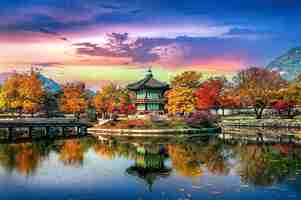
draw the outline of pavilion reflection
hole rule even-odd
[[[169,176],[171,172],[171,168],[165,166],[165,162],[164,162],[168,157],[168,155],[164,147],[165,146],[157,145],[151,145],[135,144],[136,148],[136,152],[134,158],[135,162],[134,165],[133,165],[126,169],[127,174],[137,177],[145,182],[149,190],[151,191],[154,184],[157,179],[164,178]]]

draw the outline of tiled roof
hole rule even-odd
[[[137,90],[145,88],[152,89],[168,89],[169,87],[169,85],[167,83],[159,81],[153,78],[153,75],[150,73],[143,79],[128,85],[127,88],[130,90]]]

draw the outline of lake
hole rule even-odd
[[[301,199],[301,146],[294,144],[259,144],[219,139],[214,137],[206,138],[178,139],[167,139],[162,138],[150,139],[117,138],[100,140],[90,137],[85,138],[60,140],[46,140],[9,144],[0,144],[0,200],[13,199],[65,199],[69,200],[76,199],[88,200],[99,199],[152,199],[156,200],[161,199],[245,199]]]

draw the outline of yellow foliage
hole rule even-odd
[[[195,109],[196,100],[193,89],[192,89],[185,87],[176,87],[167,92],[167,96],[166,94],[168,101],[166,105],[166,109],[167,109],[169,113],[173,114],[180,113],[190,113],[194,111]]]

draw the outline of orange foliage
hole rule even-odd
[[[85,91],[85,85],[81,83],[71,83],[64,85],[62,89],[63,93],[60,99],[60,108],[62,112],[70,113],[74,113],[75,115],[79,115],[79,114],[84,112],[87,106],[86,96]]]
[[[135,112],[136,110],[134,103],[131,101],[134,99],[130,92],[124,89],[117,87],[119,86],[112,84],[110,84],[105,86],[100,90],[98,92],[94,98],[93,100],[93,104],[98,114],[104,116],[109,113],[109,114],[116,113],[127,114],[131,114]]]
[[[65,165],[72,165],[77,166],[81,165],[82,162],[84,158],[84,153],[82,149],[79,141],[71,140],[67,141],[66,141],[63,145],[60,152],[60,160],[62,160]]]
[[[4,82],[2,90],[3,96],[6,102],[7,109],[17,109],[24,112],[33,114],[33,113],[37,112],[41,109],[42,101],[43,103],[44,92],[42,84],[35,72],[31,72],[30,74],[15,74],[10,77]]]
[[[21,144],[21,145],[16,146],[18,152],[16,156],[16,169],[21,173],[25,175],[31,174],[33,170],[37,167],[39,160],[38,156],[35,152],[34,154],[32,147],[25,144]]]
[[[172,163],[173,166],[178,174],[185,177],[198,177],[203,175],[203,171],[200,165],[197,161],[198,160],[193,153],[188,150],[190,149],[186,149],[185,146],[179,145],[168,145],[167,147],[168,153],[171,159]]]
[[[112,160],[116,157],[116,153],[113,149],[113,148],[106,144],[99,143],[95,145],[94,146],[94,150],[99,157],[105,160]]]
[[[218,105],[218,99],[221,92],[222,86],[223,85],[221,80],[207,80],[209,81],[205,81],[196,92],[196,94],[195,94],[197,98],[196,105],[198,109],[209,109],[216,108]]]

